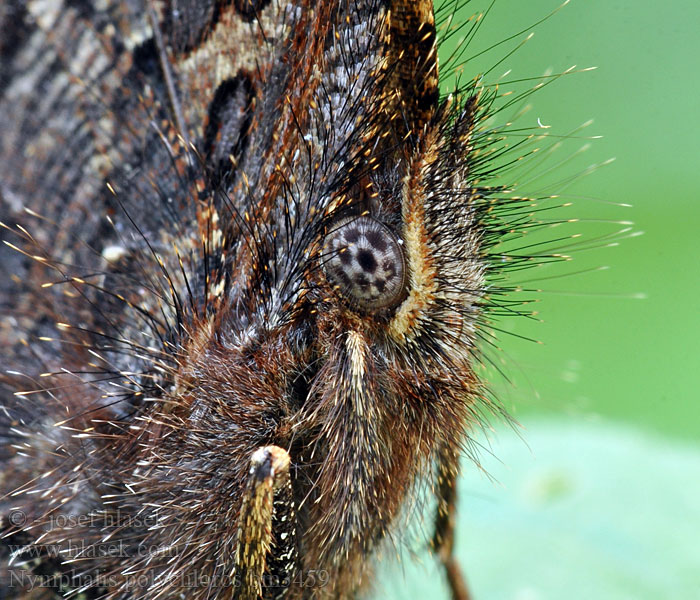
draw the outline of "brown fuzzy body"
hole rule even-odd
[[[477,185],[471,162],[474,131],[488,107],[475,91],[453,100],[439,100],[432,3],[393,0],[212,2],[11,2],[3,7],[0,165],[4,250],[0,443],[0,528],[5,539],[0,573],[59,574],[54,587],[15,586],[10,597],[161,598],[351,598],[371,586],[372,558],[400,519],[416,487],[426,480],[449,512],[459,451],[480,414],[481,388],[473,369],[486,292],[489,199]],[[324,273],[322,247],[334,226],[360,214],[373,218],[400,240],[406,288],[398,304],[371,311],[342,295]],[[294,579],[283,586],[249,583],[262,573]]]

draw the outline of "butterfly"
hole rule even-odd
[[[521,201],[488,184],[498,137],[486,126],[497,93],[476,80],[447,95],[440,94],[435,7],[427,0],[255,0],[8,1],[0,9],[0,218],[2,222],[2,359],[0,424],[1,572],[13,598],[29,598],[40,587],[45,597],[116,598],[353,598],[372,589],[375,556],[396,531],[418,488],[425,485],[436,504],[431,549],[444,568],[455,600],[469,597],[453,551],[459,457],[493,405],[476,370],[504,258],[492,250],[513,228]]]

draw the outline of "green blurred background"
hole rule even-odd
[[[561,72],[574,65],[598,69],[562,77],[527,99],[532,108],[517,121],[518,127],[536,127],[538,117],[553,135],[566,135],[591,118],[595,122],[569,139],[540,168],[545,174],[524,186],[531,195],[561,192],[562,199],[574,204],[549,216],[581,220],[541,234],[550,238],[575,234],[592,241],[629,227],[615,222],[634,221],[631,231],[614,236],[617,246],[595,241],[579,252],[571,241],[571,262],[520,274],[516,280],[541,289],[538,322],[524,318],[502,319],[497,325],[511,334],[499,334],[500,351],[491,353],[509,380],[491,370],[487,374],[496,395],[521,425],[515,428],[493,421],[493,431],[479,437],[486,476],[467,461],[462,482],[457,555],[464,566],[477,600],[604,599],[700,599],[700,404],[697,400],[700,368],[700,272],[696,229],[700,224],[700,3],[688,0],[660,3],[638,0],[574,0],[542,24],[528,28],[560,5],[552,0],[497,0],[465,54],[464,80],[494,66],[534,30],[535,36],[488,74],[493,83],[507,70],[502,91],[514,80]],[[418,552],[424,567],[410,560],[387,567],[381,586],[387,596],[399,598],[448,598],[440,575],[418,541],[407,545]],[[473,0],[455,15],[456,24],[487,8],[489,3]],[[522,34],[480,56],[481,51],[523,29]],[[612,158],[616,160],[579,179],[573,176]],[[538,81],[513,85],[520,92]],[[452,49],[445,46],[440,50],[443,62]],[[599,135],[585,152],[574,152]],[[524,181],[533,174],[525,171],[516,173]],[[518,336],[534,338],[542,344],[525,341]]]

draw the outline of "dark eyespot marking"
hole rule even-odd
[[[394,306],[402,299],[405,291],[406,269],[403,251],[399,240],[391,230],[379,221],[367,216],[347,218],[333,226],[324,240],[323,255],[323,267],[327,278],[341,295],[361,308],[368,309],[379,309]]]
[[[357,275],[355,278],[355,284],[361,288],[361,289],[365,290],[369,287],[370,283],[369,279],[363,275]]]
[[[366,273],[373,274],[377,267],[377,261],[375,256],[372,251],[368,250],[360,250],[357,255],[357,259],[359,264]]]
[[[352,228],[344,232],[344,238],[347,243],[356,243],[358,240],[360,235],[357,229]]]
[[[380,253],[386,252],[387,248],[387,243],[386,239],[382,234],[382,232],[376,231],[369,231],[364,235],[368,241],[372,246],[375,249]]]
[[[333,272],[334,276],[336,277],[338,281],[342,282],[344,285],[348,286],[352,285],[352,281],[346,272],[341,268],[336,268]]]

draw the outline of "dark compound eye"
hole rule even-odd
[[[346,219],[332,226],[324,241],[323,254],[323,266],[326,276],[332,285],[346,298],[362,308],[373,309],[387,308],[396,304],[401,300],[404,294],[406,271],[403,249],[398,239],[389,228],[371,217],[361,216]]]

